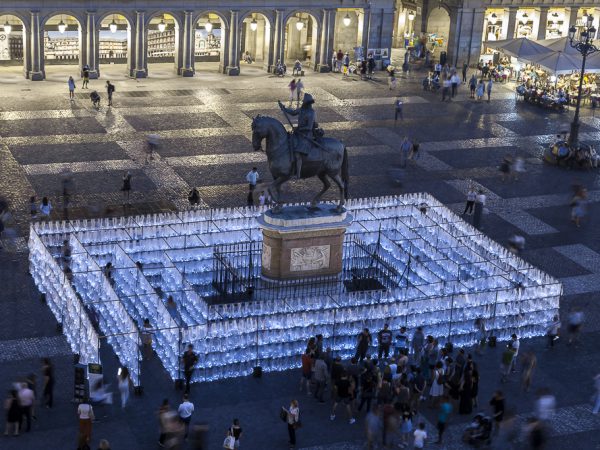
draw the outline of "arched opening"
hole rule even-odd
[[[428,47],[431,49],[435,59],[439,61],[440,54],[447,51],[450,26],[450,16],[447,10],[441,7],[439,8],[435,8],[430,12],[427,23],[427,31]]]
[[[100,72],[104,75],[114,79],[117,77],[125,78],[128,74],[126,69],[130,66],[131,50],[131,27],[127,18],[120,14],[117,13],[104,16],[100,21],[98,43],[98,61]]]
[[[43,32],[43,38],[44,66],[47,80],[53,75],[62,76],[66,73],[72,73],[74,68],[65,66],[78,65],[81,69],[81,60],[82,32],[81,25],[75,17],[67,14],[59,14],[51,17],[44,23]]]
[[[179,23],[171,14],[165,13],[160,13],[153,16],[148,22],[146,39],[147,49],[147,61],[148,65],[152,64],[152,73],[154,76],[162,74],[171,77],[174,64],[177,71],[177,60],[179,41]]]
[[[296,60],[299,60],[306,68],[315,66],[318,62],[316,57],[317,51],[318,24],[316,20],[312,15],[303,12],[299,12],[288,18],[286,25],[285,42],[284,48],[285,50],[284,57],[288,66],[293,65]]]
[[[241,53],[240,60],[240,64],[245,65],[254,65],[268,70],[269,64],[269,57],[271,33],[271,25],[267,17],[260,13],[251,13],[243,18],[241,30],[241,42],[240,49]]]
[[[361,60],[365,57],[362,45],[364,25],[364,11],[361,9],[344,9],[342,8],[337,10],[336,19],[334,41],[334,49],[340,50],[344,53],[348,52],[351,61]]]
[[[209,12],[201,15],[196,22],[195,35],[195,65],[196,71],[220,71],[224,63],[224,46],[226,35],[226,27],[224,21],[218,14]]]
[[[10,79],[21,79],[21,67],[26,73],[26,50],[25,27],[23,23],[17,16],[11,15],[0,15],[0,56],[1,78],[7,81]]]

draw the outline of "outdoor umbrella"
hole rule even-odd
[[[546,47],[526,38],[517,38],[513,39],[509,39],[486,44],[511,56],[528,60],[537,56],[550,54],[553,51]]]
[[[580,55],[577,49],[573,48],[570,44],[570,41],[568,37],[560,37],[562,38],[547,39],[537,42],[540,44],[551,50],[556,51],[560,51],[571,56],[576,55]]]
[[[529,61],[542,67],[555,75],[563,74],[567,74],[581,69],[581,57],[577,57],[574,55],[569,55],[559,51],[546,55],[542,55],[536,58],[528,59]]]

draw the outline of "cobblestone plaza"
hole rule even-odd
[[[197,185],[204,206],[225,207],[245,205],[247,189],[245,174],[254,166],[268,180],[265,154],[252,151],[250,123],[257,113],[284,119],[275,101],[287,99],[289,78],[272,77],[260,67],[248,65],[239,77],[227,77],[212,71],[188,79],[176,78],[171,65],[154,63],[150,79],[130,80],[120,66],[106,68],[102,80],[92,80],[89,87],[102,92],[104,80],[109,79],[117,86],[113,108],[108,108],[104,99],[98,111],[91,106],[86,92],[78,88],[75,101],[70,103],[66,86],[67,75],[78,76],[75,67],[57,66],[48,69],[45,83],[29,82],[11,68],[1,69],[0,138],[0,194],[8,200],[15,221],[16,237],[5,233],[0,254],[2,280],[0,330],[0,383],[5,388],[17,377],[39,371],[39,357],[50,356],[55,361],[58,380],[55,411],[39,409],[32,433],[0,441],[6,449],[43,448],[58,449],[74,448],[77,430],[72,395],[73,381],[72,356],[68,345],[27,274],[26,238],[29,227],[29,196],[49,197],[59,219],[63,208],[62,183],[68,168],[73,179],[68,214],[76,218],[167,212],[186,208],[188,190]],[[521,345],[536,350],[539,362],[533,389],[548,385],[557,396],[558,410],[552,422],[551,450],[569,445],[588,450],[599,447],[600,418],[591,414],[590,398],[600,355],[594,345],[598,338],[600,309],[594,302],[600,289],[600,236],[597,230],[599,191],[597,173],[569,171],[541,164],[542,147],[552,141],[558,131],[567,130],[573,112],[547,113],[516,100],[512,90],[496,84],[490,103],[470,100],[464,86],[450,103],[421,90],[419,73],[400,79],[396,93],[389,91],[382,73],[370,81],[312,72],[303,79],[307,90],[316,98],[317,117],[327,135],[342,139],[350,151],[351,197],[358,198],[427,191],[456,213],[462,213],[469,179],[487,193],[489,213],[483,218],[484,233],[503,245],[514,232],[527,237],[523,259],[561,281],[564,288],[560,311],[564,318],[572,307],[583,307],[586,317],[582,346],[573,350],[561,344],[551,352],[544,352],[542,339],[524,340]],[[243,448],[262,449],[286,448],[286,431],[277,416],[279,407],[298,395],[305,427],[298,432],[299,449],[362,449],[364,427],[328,420],[328,408],[297,392],[298,371],[194,385],[191,395],[197,409],[194,420],[210,423],[212,448],[221,448],[223,430],[238,416],[244,429]],[[182,392],[175,390],[158,361],[150,360],[142,376],[144,396],[134,399],[123,413],[116,405],[99,414],[99,422],[94,425],[93,441],[109,438],[113,448],[154,449],[157,435],[156,409],[164,396],[177,406]],[[478,359],[482,374],[480,402],[483,407],[497,385],[500,350],[491,349]],[[588,187],[590,204],[587,218],[578,230],[569,220],[570,191],[575,180]],[[523,418],[532,412],[535,393],[521,394],[516,380],[503,386],[512,408]],[[527,171],[517,180],[503,182],[497,167],[506,154],[524,157]],[[422,155],[404,169],[400,167],[399,146],[404,135],[420,140]],[[585,110],[580,138],[597,145],[600,140],[600,120]],[[449,438],[444,447],[429,444],[431,448],[463,448],[458,437],[468,418],[456,416],[450,424]],[[292,201],[319,188],[313,181],[294,182],[286,193]],[[131,206],[124,207],[120,180],[125,170],[132,173]],[[161,144],[151,161],[146,158],[146,134],[160,133]],[[117,364],[107,345],[102,348],[109,383]],[[397,94],[404,100],[404,118],[395,124],[393,102]],[[434,410],[424,410],[428,423],[435,424]]]

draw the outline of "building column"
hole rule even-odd
[[[33,81],[41,81],[45,79],[43,44],[43,34],[40,29],[40,19],[38,11],[31,11],[31,45],[29,50],[31,57],[31,69],[29,73],[29,78]]]
[[[379,61],[376,61],[378,70],[382,70],[383,59],[391,60],[392,35],[394,11],[393,9],[375,8],[370,8],[365,10],[365,16],[364,29],[369,31],[363,34],[363,47],[367,49],[370,48],[379,48],[383,50],[387,50],[388,56]],[[365,41],[366,34],[366,43]]]
[[[237,10],[231,10],[230,21],[229,38],[228,55],[229,53],[228,64],[226,67],[226,74],[232,76],[237,76],[240,72],[239,62],[240,58],[240,44],[241,38],[240,33],[240,29],[238,21],[239,13]]]
[[[506,25],[506,39],[512,39],[515,37],[517,17],[517,8],[509,8],[505,10],[505,16],[508,15],[508,20],[505,21]],[[504,26],[504,20],[503,22],[503,28]]]
[[[548,20],[548,15],[549,7],[541,7],[539,11],[539,19],[537,36],[536,40],[542,40],[546,39],[547,26]]]
[[[456,55],[457,69],[462,67],[462,64],[465,63],[470,66],[475,65],[479,60],[482,49],[483,42],[487,36],[484,36],[485,31],[484,24],[486,17],[486,10],[483,8],[459,9],[459,16],[462,17],[461,22],[461,29],[459,34],[456,39],[457,45]]]
[[[369,7],[364,9],[364,16],[363,25],[362,40],[361,44],[364,50],[365,57],[367,57],[367,51],[370,45],[370,38],[369,33],[372,17],[371,9]]]
[[[193,19],[193,11],[185,11],[184,16],[183,31],[181,41],[179,47],[180,56],[178,59],[181,63],[177,73],[184,77],[192,77],[195,73],[195,25]]]
[[[134,41],[133,50],[133,66],[131,72],[131,76],[134,78],[146,78],[148,74],[147,71],[147,45],[146,40],[145,17],[145,11],[136,11],[136,17],[134,34],[132,37]]]
[[[332,55],[334,51],[334,42],[336,18],[336,9],[328,9],[324,10],[320,44],[320,57],[316,69],[319,72],[328,72],[332,70],[332,68],[329,64],[331,61]]]
[[[95,12],[88,11],[86,14],[86,26],[85,33],[82,33],[84,41],[82,47],[82,54],[80,58],[80,65],[82,66],[87,65],[89,69],[89,79],[96,79],[99,77],[98,64],[98,57],[97,50],[99,49],[97,41],[98,37],[98,34],[96,30],[96,21]]]
[[[273,63],[269,70],[271,73],[279,60],[282,64],[284,62],[285,40],[285,25],[284,20],[283,11],[279,10],[276,10],[275,26],[275,30],[273,34]]]
[[[267,24],[265,21],[265,35],[268,40],[268,47],[266,55],[264,56],[263,65],[263,69],[270,72],[274,64],[274,43],[275,29],[274,24],[269,23],[268,29]],[[268,37],[266,35],[268,30]]]
[[[317,22],[316,27],[316,38],[314,37],[312,38],[315,43],[315,46],[312,50],[311,68],[315,71],[317,71],[320,64],[321,47],[321,43],[323,38],[323,31],[326,27],[325,20],[325,13],[323,10],[320,19],[320,26]]]
[[[457,67],[457,60],[459,52],[459,43],[462,32],[463,20],[464,14],[463,9],[451,8],[449,13],[450,19],[450,23],[447,46],[446,50],[447,54],[447,62],[451,65]]]
[[[565,19],[566,23],[562,26],[564,26],[563,31],[563,36],[568,36],[568,31],[571,26],[576,24],[579,10],[579,7],[572,7],[568,8],[565,8]]]
[[[31,70],[31,40],[30,23],[23,22],[23,68],[23,73],[25,78],[29,79]]]

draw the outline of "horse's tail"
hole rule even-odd
[[[349,173],[348,154],[347,149],[344,145],[344,151],[342,164],[341,169],[341,177],[344,184],[344,198],[347,199],[349,198]]]

